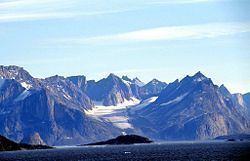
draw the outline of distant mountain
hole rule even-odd
[[[105,106],[116,105],[120,103],[122,103],[126,100],[130,100],[133,95],[133,94],[129,85],[125,83],[122,79],[117,76],[113,74],[110,74],[108,77],[101,80],[97,82],[93,81],[88,81],[87,84],[87,90],[86,90],[88,95],[92,100],[100,102]]]
[[[167,83],[159,81],[160,80],[154,79],[148,83],[140,88],[139,93],[140,93],[140,97],[143,99],[145,99],[155,96],[159,95],[162,90],[167,86]]]
[[[134,84],[140,87],[144,86],[146,84],[143,82],[138,78],[137,77],[133,79],[131,79],[127,76],[122,76],[122,79],[126,81],[130,84]]]
[[[34,78],[27,71],[20,67],[16,66],[0,66],[0,134],[17,142],[53,145],[69,145],[82,144],[90,142],[96,142],[116,137],[123,133],[144,135],[155,140],[201,140],[214,138],[218,136],[242,133],[250,134],[250,119],[249,94],[231,94],[224,85],[218,86],[214,84],[211,79],[199,72],[192,76],[186,76],[182,81],[177,80],[171,83],[167,84],[158,80],[154,79],[145,85],[137,78],[131,79],[125,76],[121,78],[113,74],[98,81],[91,80],[87,80],[85,76],[73,76],[65,78],[57,75],[43,79]]]
[[[131,88],[132,93],[135,98],[140,99],[141,99],[140,92],[140,88],[145,85],[144,84],[144,83],[137,78],[137,77],[133,79],[131,79],[126,76],[122,76],[122,79],[127,85],[128,86]]]
[[[236,96],[227,97],[228,93],[226,92],[221,92],[222,89],[213,84],[212,80],[206,77],[200,72],[191,77],[187,76],[179,82],[178,80],[168,85],[159,95],[158,99],[151,104],[141,109],[133,119],[134,126],[136,126],[144,131],[144,133],[153,138],[157,138],[163,140],[200,140],[213,138],[217,136],[248,132],[249,134],[250,128],[250,124],[248,116],[246,115],[247,109],[242,105],[241,100],[235,101],[236,99],[242,99]]]

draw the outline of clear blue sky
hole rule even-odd
[[[88,79],[99,79],[111,73],[133,77],[137,76],[142,80],[146,82],[153,78],[157,78],[163,81],[171,82],[188,74],[192,75],[198,71],[201,71],[219,85],[223,83],[233,92],[250,92],[250,0],[244,0],[123,0],[0,0],[0,64],[7,65],[17,65],[22,66],[30,72],[33,76],[41,78],[57,74],[65,76],[74,75],[86,75]]]

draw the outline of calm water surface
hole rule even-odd
[[[243,160],[250,161],[250,142],[210,142],[206,143],[192,142],[177,142],[173,143],[152,144],[142,145],[101,146],[65,148],[48,150],[17,151],[13,152],[0,152],[0,161],[11,161],[15,160],[22,161],[79,161],[87,160],[86,161],[94,160],[92,161],[101,160],[116,160],[120,161],[141,160],[145,161],[170,160],[218,160],[220,161],[225,160],[236,161]]]

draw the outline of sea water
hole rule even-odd
[[[140,144],[136,145],[119,145],[95,146],[73,147],[60,148],[45,150],[15,151],[7,152],[0,152],[0,161],[11,161],[15,160],[24,161],[67,161],[95,161],[99,160],[124,161],[137,161],[141,160],[145,161],[176,160],[211,160],[209,161],[222,160],[234,161],[243,160],[250,160],[250,142],[171,142],[167,143]]]

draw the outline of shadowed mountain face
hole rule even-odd
[[[210,139],[222,135],[249,132],[250,128],[249,119],[247,115],[247,109],[242,102],[241,98],[238,96],[232,95],[227,92],[221,92],[221,89],[214,85],[211,79],[207,78],[199,72],[192,77],[188,76],[179,82],[178,80],[168,85],[160,94],[157,100],[148,106],[140,110],[133,121],[136,126],[144,131],[149,136],[165,140],[185,140]]]
[[[249,127],[249,94],[231,94],[224,85],[219,87],[213,84],[212,80],[208,78],[199,72],[192,76],[186,76],[182,81],[177,80],[168,85],[155,79],[145,85],[137,78],[131,79],[125,76],[121,78],[113,74],[99,81],[87,81],[85,76],[74,76],[65,78],[60,76],[55,76],[43,79],[34,78],[26,71],[22,68],[15,66],[0,66],[0,134],[18,142],[43,144],[52,145],[65,145],[80,144],[109,139],[122,134],[125,131],[129,131],[138,132],[138,134],[147,136],[152,139],[167,140],[190,140],[211,139],[218,136],[250,132]],[[120,105],[129,100],[133,102],[134,98],[141,100],[141,103],[134,106]],[[128,125],[133,129],[128,129],[116,126],[117,124],[122,125],[122,123]],[[103,106],[102,105],[98,111],[94,105],[97,101],[101,102]],[[105,119],[100,111],[105,112]]]

